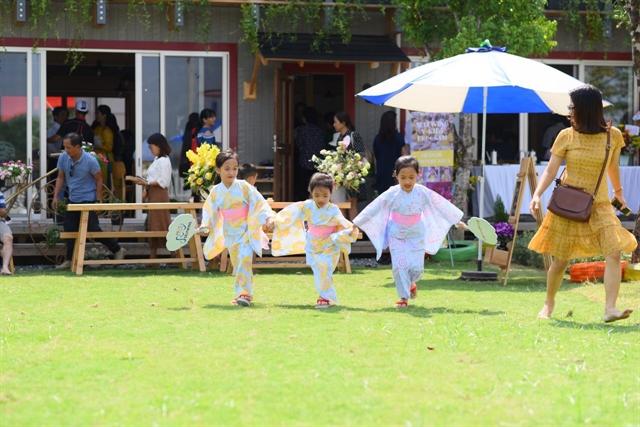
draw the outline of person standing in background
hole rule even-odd
[[[209,109],[203,109],[200,114],[200,125],[198,129],[197,136],[197,145],[195,150],[192,145],[192,150],[197,153],[197,147],[198,147],[205,143],[217,146],[222,151],[221,143],[217,143],[215,139],[214,130],[214,126],[216,122],[217,118],[216,114],[213,110]]]
[[[156,157],[147,172],[147,179],[145,180],[138,178],[136,184],[144,186],[143,201],[147,203],[166,203],[170,202],[168,189],[171,183],[172,168],[169,156],[171,149],[167,140],[162,134],[157,133],[150,136],[147,140],[151,153]],[[147,216],[149,231],[167,231],[171,222],[170,210],[149,210]],[[164,238],[149,238],[150,254],[151,259],[157,258],[157,248],[166,246],[166,237]]]
[[[60,153],[62,150],[62,141],[53,142],[53,138],[60,128],[62,124],[68,120],[69,112],[67,108],[61,106],[53,108],[52,114],[54,121],[52,125],[47,130],[47,156],[50,160],[53,153]],[[57,159],[52,160],[49,161],[47,171],[54,169],[57,162]]]
[[[111,112],[110,106],[105,105],[101,105],[97,107],[96,116],[96,120],[92,125],[94,136],[94,146],[95,152],[104,156],[109,161],[100,169],[102,170],[103,182],[105,182],[108,188],[111,188],[111,180],[112,162],[116,161],[114,152],[117,151],[121,160],[124,146],[116,118]]]
[[[343,141],[346,136],[350,136],[350,143],[346,150],[350,151],[355,151],[364,159],[366,159],[366,152],[363,140],[360,134],[356,132],[347,112],[338,112],[334,117],[334,129],[338,132],[340,132],[339,141]],[[349,212],[349,219],[352,219],[356,217],[358,213],[357,204],[358,201],[365,201],[368,199],[365,185],[361,184],[356,191],[348,190],[347,191],[351,205]]]
[[[545,131],[542,142],[542,146],[545,151],[543,156],[544,160],[549,160],[551,156],[551,148],[554,142],[560,131],[568,127],[564,122],[564,118],[561,116],[556,114],[552,114],[550,118],[551,124]]]
[[[0,274],[5,275],[11,275],[13,274],[9,268],[13,250],[13,236],[10,228],[6,223],[6,218],[8,217],[4,195],[0,191],[0,241],[2,244],[2,269]]]
[[[322,129],[318,124],[318,115],[316,110],[311,107],[305,107],[302,112],[303,125],[296,129],[295,140],[295,145],[298,152],[298,166],[295,170],[297,174],[294,181],[295,193],[294,201],[300,201],[307,200],[309,195],[308,187],[311,178],[316,171],[315,165],[311,160],[313,156],[321,156],[320,152],[324,147],[324,133]]]
[[[396,125],[396,120],[397,114],[393,111],[387,111],[381,115],[379,132],[374,139],[373,147],[375,164],[376,178],[376,189],[378,194],[382,194],[390,187],[397,184],[397,180],[394,176],[394,169],[396,160],[403,155],[406,155],[406,150],[404,138],[397,130]]]

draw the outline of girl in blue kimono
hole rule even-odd
[[[248,307],[253,299],[253,277],[252,266],[253,252],[262,257],[263,240],[262,224],[268,229],[273,229],[273,219],[274,213],[261,194],[251,185],[245,181],[236,179],[239,163],[238,154],[231,150],[223,150],[216,158],[216,165],[215,169],[221,179],[220,183],[212,187],[203,208],[202,223],[200,229],[207,229],[209,234],[204,246],[204,254],[207,259],[211,259],[222,252],[224,248],[228,248],[231,260],[236,272],[235,297],[232,303]]]
[[[272,255],[277,256],[306,253],[306,263],[312,268],[315,283],[319,296],[316,302],[315,309],[325,309],[337,304],[337,297],[333,282],[332,276],[338,262],[341,250],[349,255],[351,243],[357,239],[359,231],[353,224],[344,218],[339,208],[330,202],[334,184],[332,177],[324,173],[315,173],[310,180],[309,189],[313,199],[291,204],[277,214],[275,220],[275,227],[272,239]]]
[[[395,306],[399,308],[406,308],[408,299],[417,297],[417,284],[424,272],[424,253],[435,254],[439,249],[447,233],[451,226],[466,227],[460,220],[464,213],[437,193],[421,185],[416,185],[419,175],[419,163],[414,156],[402,156],[395,162],[395,174],[399,184],[381,194],[354,219],[354,223],[368,235],[377,252],[378,259],[386,246],[390,249],[392,260],[392,271],[399,299]]]

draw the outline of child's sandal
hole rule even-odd
[[[327,300],[322,298],[318,298],[315,307],[317,309],[324,309],[329,308],[331,307],[330,300]]]
[[[408,303],[405,301],[397,301],[395,305],[396,308],[406,308],[408,307]]]
[[[418,292],[417,284],[413,283],[411,288],[410,291],[410,298],[413,299],[417,298]]]
[[[232,300],[231,304],[244,306],[246,307],[250,306],[250,303],[253,299],[253,297],[247,294],[242,294]]]

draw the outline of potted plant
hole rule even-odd
[[[487,250],[486,257],[490,263],[499,266],[506,267],[508,261],[509,245],[511,245],[514,235],[514,228],[507,222],[501,222],[493,224],[498,238],[498,242],[496,247]]]
[[[54,213],[54,222],[58,224],[62,224],[64,221],[64,216],[66,212],[67,208],[67,205],[66,200],[62,199],[64,200],[59,200],[58,203],[57,209]]]
[[[60,237],[60,229],[55,225],[48,229],[45,235],[45,246],[48,248],[55,248],[59,243],[63,243],[63,241]]]
[[[33,165],[28,165],[24,163],[20,160],[15,161],[10,159],[9,161],[5,162],[0,165],[0,179],[4,180],[7,186],[9,185],[27,182],[29,176],[33,171]]]

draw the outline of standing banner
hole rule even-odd
[[[405,130],[405,142],[410,145],[412,155],[418,159],[421,171],[419,182],[432,190],[437,192],[449,201],[453,198],[452,190],[453,184],[452,180],[454,163],[453,147],[455,136],[456,115],[452,113],[440,113],[408,112]]]

